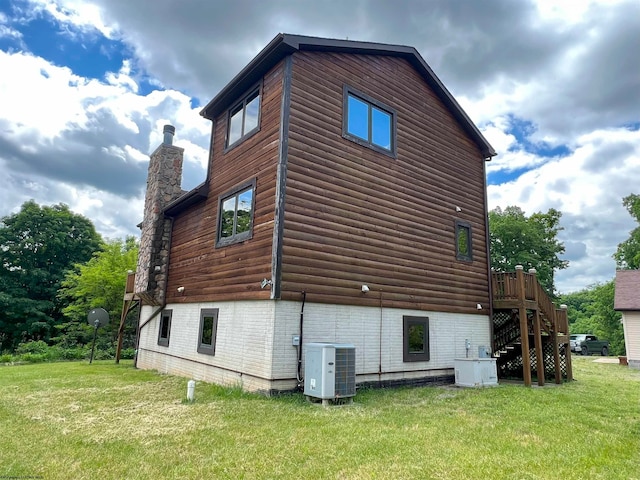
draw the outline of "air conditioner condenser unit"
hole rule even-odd
[[[308,397],[326,400],[333,400],[355,396],[356,390],[355,346],[350,344],[324,343],[309,343],[305,346],[304,393]]]

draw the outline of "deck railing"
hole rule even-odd
[[[569,328],[567,310],[566,305],[561,305],[561,309],[556,309],[556,331],[563,334],[568,335],[569,333]]]

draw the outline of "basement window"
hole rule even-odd
[[[199,337],[197,351],[198,353],[210,355],[215,355],[215,347],[217,330],[218,316],[219,309],[202,309],[200,317]]]
[[[238,103],[229,110],[226,149],[233,146],[254,133],[259,130],[260,108],[260,86],[253,89]]]
[[[372,98],[345,85],[344,89],[343,122],[343,137],[382,153],[394,157],[396,156],[396,115],[395,111]]]
[[[157,345],[168,347],[169,343],[170,332],[171,326],[172,310],[163,310],[161,314],[160,321]]]
[[[403,362],[430,361],[429,336],[429,317],[403,316]]]
[[[219,197],[218,218],[218,223],[216,247],[228,245],[240,242],[251,238],[252,234],[255,190],[255,180],[241,185]]]
[[[472,255],[472,231],[471,226],[469,223],[458,220],[455,220],[455,235],[456,257],[458,260],[471,262],[473,260]]]

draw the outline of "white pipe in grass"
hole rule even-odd
[[[195,397],[195,386],[196,382],[194,380],[190,380],[188,381],[187,390],[187,399],[189,402],[193,402]]]

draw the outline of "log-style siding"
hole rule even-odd
[[[483,160],[481,152],[422,78],[405,60],[394,57],[312,52],[296,52],[293,56],[293,66],[281,285],[282,299],[298,300],[303,289],[311,301],[361,305],[376,305],[448,312],[475,313],[478,302],[488,308],[489,296],[485,231],[486,223]],[[393,158],[343,138],[343,88],[345,84],[394,109],[397,115],[397,158]],[[467,221],[472,227],[473,262],[456,260],[455,220]],[[364,295],[359,290],[366,283],[372,291]]]
[[[260,281],[271,276],[276,174],[279,150],[283,67],[282,61],[268,72],[262,80],[260,123],[260,130],[229,150],[225,148],[227,125],[227,112],[215,118],[210,164],[209,193],[207,200],[179,214],[174,220],[170,256],[167,295],[168,302],[193,302],[269,298],[270,290],[260,288]],[[256,184],[252,238],[237,244],[215,247],[217,231],[219,197],[235,187],[255,178]],[[183,294],[176,292],[179,286],[185,286]]]

